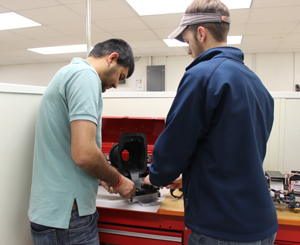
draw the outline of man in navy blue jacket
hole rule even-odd
[[[145,179],[145,183],[161,186],[166,186],[182,175],[182,184],[184,196],[186,226],[192,230],[188,244],[273,244],[278,228],[276,211],[270,195],[264,175],[262,166],[266,151],[266,145],[272,128],[274,104],[273,99],[258,77],[244,65],[243,60],[244,56],[241,50],[227,46],[226,39],[228,34],[230,21],[229,12],[226,6],[218,0],[194,0],[187,9],[178,28],[168,37],[189,43],[189,54],[195,59],[187,68],[178,88],[177,93],[166,119],[166,128],[157,140],[153,152],[153,161],[150,167],[150,174]]]

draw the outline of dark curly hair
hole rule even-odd
[[[134,70],[135,66],[134,62],[134,58],[132,50],[129,44],[125,41],[121,39],[110,39],[103,42],[96,44],[89,54],[89,57],[100,58],[112,53],[115,52],[119,54],[119,56],[117,60],[117,64],[126,68],[129,67],[129,70],[127,78],[129,78],[132,74]]]

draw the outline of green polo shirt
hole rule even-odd
[[[79,215],[81,216],[93,214],[96,209],[95,205],[99,180],[88,174],[75,164],[71,156],[71,132],[70,123],[75,120],[88,120],[93,122],[97,125],[96,140],[98,146],[101,150],[101,115],[103,106],[101,81],[95,69],[86,61],[80,58],[74,58],[70,64],[59,70],[50,83],[42,97],[37,114],[32,181],[30,201],[30,205],[28,213],[30,221],[42,225],[65,229],[69,228],[69,224],[72,207],[74,200],[77,200]]]

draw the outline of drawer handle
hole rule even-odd
[[[121,235],[137,237],[146,238],[152,239],[169,241],[178,242],[182,243],[182,238],[180,237],[165,236],[161,235],[156,235],[144,233],[132,232],[124,231],[109,229],[102,228],[98,228],[98,232],[114,234]]]

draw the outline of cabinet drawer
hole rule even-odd
[[[128,226],[123,226],[111,224],[103,224],[99,223],[98,226],[99,238],[101,243],[109,243],[127,245],[137,244],[150,245],[156,244],[157,245],[175,245],[182,244],[182,232],[177,231],[154,229],[136,227]]]

